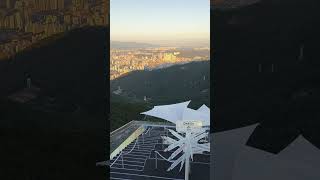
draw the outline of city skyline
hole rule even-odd
[[[112,48],[110,52],[110,80],[116,79],[133,71],[142,71],[147,70],[147,71],[169,67],[173,65],[181,64],[185,64],[190,62],[201,61],[205,61],[210,60],[210,48],[197,48],[189,49],[170,47],[143,47],[138,48]]]
[[[109,22],[108,14],[109,14],[109,0],[6,0],[1,2],[0,3],[0,59],[9,59],[18,53],[38,42],[39,42],[49,37],[67,32],[77,28],[81,28],[87,26],[107,26]]]
[[[139,0],[135,1],[125,0],[111,0],[110,19],[110,25],[111,41],[138,42],[159,44],[162,45],[175,45],[179,42],[183,44],[204,44],[209,45],[210,37],[210,1],[206,0],[171,0],[155,1]]]

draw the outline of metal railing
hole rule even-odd
[[[144,131],[144,127],[142,126],[141,126],[136,130],[124,141],[110,154],[110,160],[111,160],[124,149],[131,143],[141,135]]]

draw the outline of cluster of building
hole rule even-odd
[[[208,56],[204,56],[202,57],[198,56],[192,57],[185,57],[181,56],[181,54],[178,49],[173,47],[174,48],[149,48],[136,50],[136,49],[129,50],[117,49],[111,49],[110,66],[110,78],[111,80],[119,77],[132,71],[141,70],[150,70],[167,65],[167,66],[194,61],[205,60],[209,60]]]
[[[68,31],[77,28],[85,26],[104,26],[108,25],[109,15],[109,0],[4,0],[0,2],[0,57],[9,57],[26,48],[38,41],[56,34]]]

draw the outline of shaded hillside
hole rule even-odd
[[[190,108],[198,108],[203,104],[210,106],[210,68],[208,60],[207,62],[196,62],[183,65],[178,65],[162,69],[150,71],[139,71],[130,73],[126,76],[111,81],[111,93],[120,87],[123,92],[119,95],[112,94],[110,99],[111,103],[111,114],[110,121],[112,130],[119,127],[132,120],[141,120],[145,117],[140,115],[141,112],[149,110],[156,105],[176,103],[191,100]],[[159,121],[158,119],[148,117],[146,120]],[[144,101],[144,96],[147,96],[147,101]]]
[[[82,104],[89,108],[91,103],[102,102],[101,96],[104,96],[105,85],[100,83],[105,80],[105,71],[100,66],[106,67],[107,63],[105,59],[105,43],[106,35],[104,35],[105,31],[103,28],[98,29],[88,28],[80,30],[75,30],[69,33],[62,38],[49,45],[19,54],[12,60],[0,63],[1,71],[0,81],[1,81],[3,85],[0,89],[0,93],[5,93],[5,95],[25,86],[26,73],[30,74],[35,85],[40,86],[49,93],[59,95]],[[86,33],[91,36],[85,37],[82,36]],[[86,93],[86,97],[82,95]]]
[[[13,59],[0,62],[0,80],[1,84],[0,91],[0,127],[1,133],[0,138],[2,143],[0,151],[2,161],[0,163],[1,170],[0,179],[46,179],[50,180],[63,179],[103,179],[106,175],[105,169],[96,167],[95,162],[104,160],[107,153],[105,132],[107,128],[106,113],[108,109],[106,101],[108,85],[105,77],[107,66],[106,57],[109,57],[106,53],[108,37],[106,29],[101,27],[88,27],[72,31],[50,43],[46,42],[44,46],[38,47],[19,54]],[[32,86],[31,90],[26,87],[26,77],[31,77]]]
[[[145,111],[146,109],[150,108],[147,103],[136,101],[132,101],[126,98],[123,98],[116,95],[111,95],[110,108],[110,119],[109,117],[110,123],[110,132],[111,132],[116,129],[133,120],[141,120],[144,118],[140,113]]]
[[[212,126],[215,132],[246,126],[257,122],[261,123],[248,143],[254,146],[275,153],[283,149],[301,133],[310,141],[320,147],[319,139],[315,132],[320,128],[319,121],[314,118],[320,115],[314,108],[319,106],[320,79],[319,68],[319,54],[317,50],[317,44],[320,38],[319,34],[320,24],[315,21],[320,15],[316,10],[317,1],[310,1],[302,3],[295,0],[271,1],[266,0],[253,5],[228,11],[216,11],[212,14],[214,19],[213,32],[214,39],[212,46],[215,51],[213,64],[214,88],[213,99],[215,109],[213,113],[213,122]],[[303,55],[300,51],[303,46]]]
[[[176,103],[182,101],[192,100],[192,105],[197,107],[198,106],[204,104],[210,105],[209,97],[210,95],[210,71],[209,60],[204,62],[196,62],[190,63],[183,65],[178,65],[167,68],[150,71],[139,71],[133,72],[125,76],[112,81],[111,80],[110,86],[112,91],[116,90],[119,86],[123,91],[123,95],[134,97],[141,100],[146,96],[151,104],[163,104]]]

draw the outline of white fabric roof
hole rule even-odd
[[[204,103],[197,111],[205,112],[206,113],[210,114],[210,110]]]
[[[205,126],[210,126],[210,111],[209,113],[205,112],[203,112],[196,110],[188,108],[186,108],[183,113],[183,116],[182,121],[187,121],[198,120],[202,121],[204,127]]]
[[[148,111],[141,113],[142,114],[160,118],[176,124],[177,121],[200,120],[201,122],[202,120],[203,126],[210,126],[210,110],[206,105],[202,105],[198,110],[191,109],[187,107],[190,102],[191,101],[186,101],[186,102],[168,105],[156,106],[152,109]]]
[[[191,101],[187,101],[185,102],[174,104],[168,105],[154,106],[154,108],[148,111],[141,113],[142,114],[160,118],[163,119],[164,119],[173,123],[177,123],[175,122],[178,121],[182,119],[182,115],[185,108],[186,109],[188,105]]]

